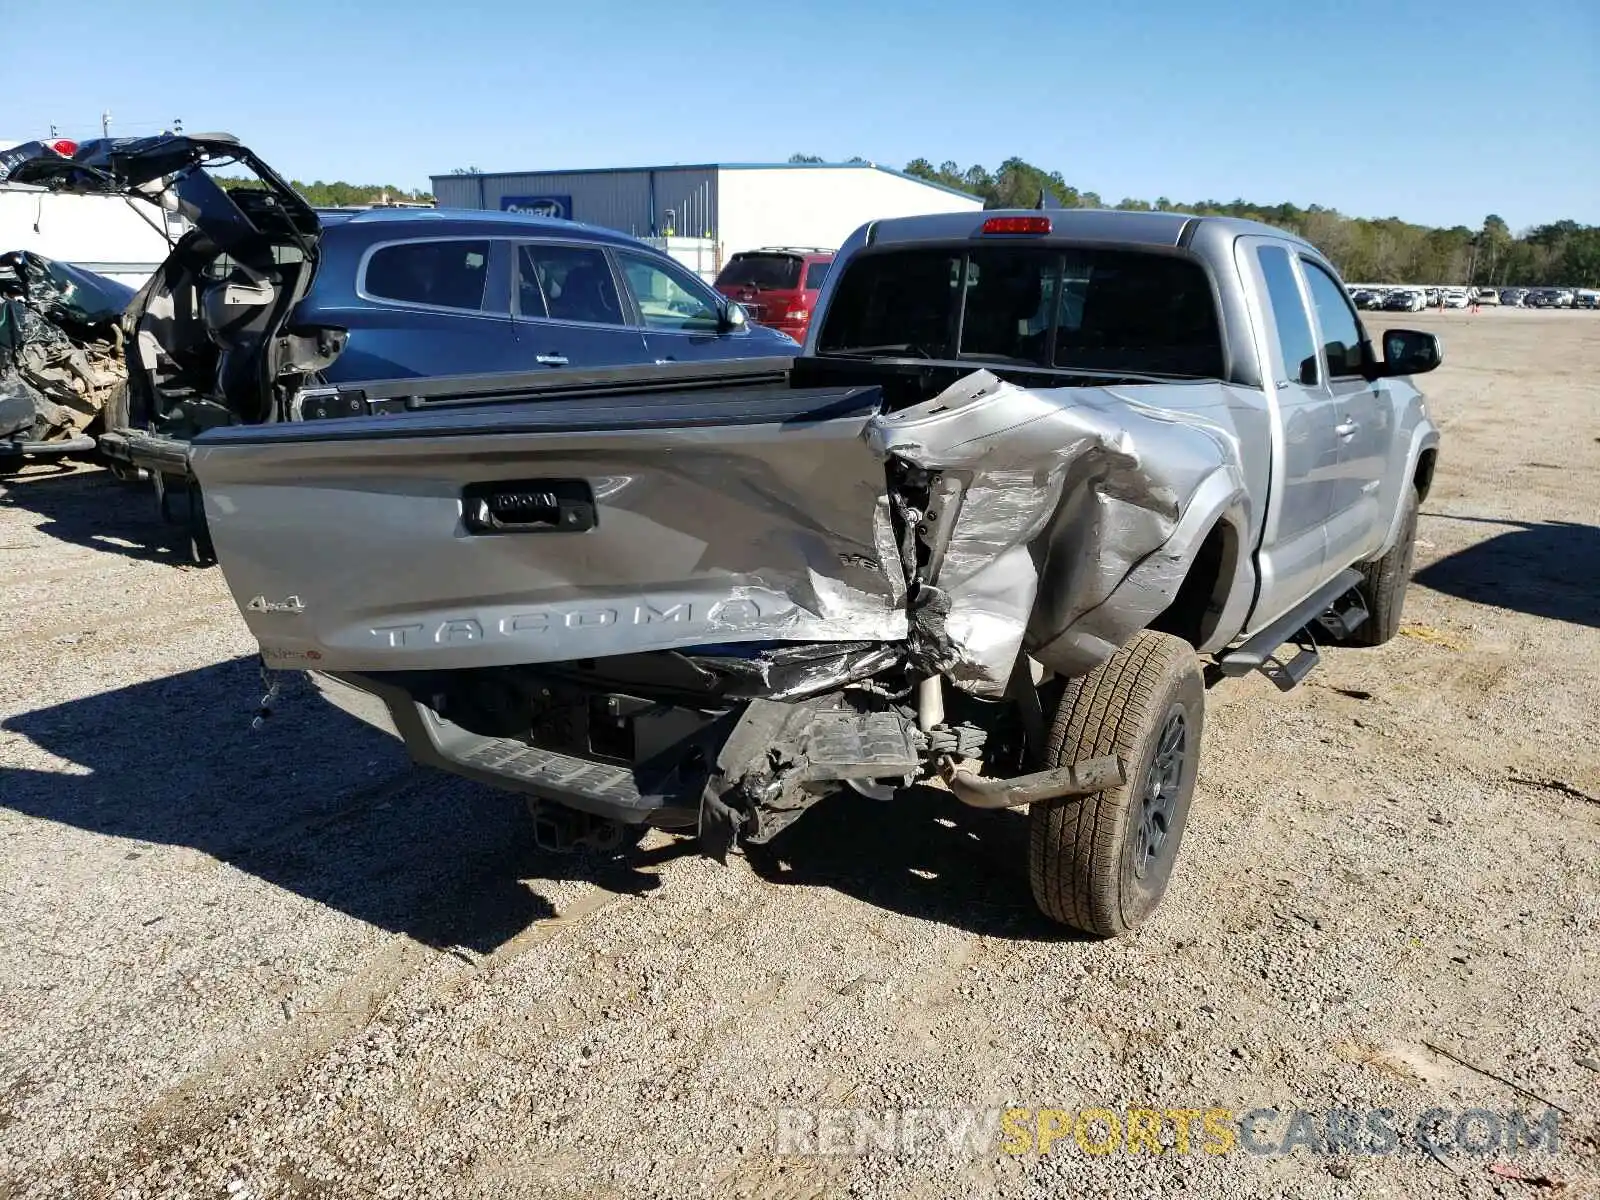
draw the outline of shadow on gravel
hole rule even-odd
[[[1600,578],[1600,527],[1568,522],[1528,522],[1427,513],[1432,518],[1500,526],[1506,530],[1417,570],[1413,578],[1419,585],[1468,601],[1600,629],[1600,593],[1593,582]]]
[[[1047,920],[1034,905],[1028,881],[1028,821],[1022,810],[977,810],[964,805],[939,788],[918,787],[887,804],[846,792],[825,799],[765,847],[748,847],[745,852],[753,870],[772,883],[828,887],[872,905],[993,937],[1023,940],[1063,941],[1084,940],[1083,936]]]
[[[182,528],[162,521],[153,485],[120,483],[108,471],[32,466],[19,475],[0,477],[0,505],[29,511],[44,518],[38,529],[62,542],[137,559],[186,566],[192,565],[187,538]]]
[[[295,675],[271,720],[258,732],[249,728],[260,689],[256,659],[238,659],[15,716],[2,727],[86,771],[43,771],[9,767],[0,774],[0,804],[20,813],[134,841],[188,846],[284,889],[436,947],[488,953],[554,910],[527,885],[530,880],[583,879],[617,892],[638,893],[658,886],[658,877],[641,869],[673,852],[637,853],[629,859],[544,854],[532,845],[524,805],[515,797],[414,766],[397,743],[329,705]]]

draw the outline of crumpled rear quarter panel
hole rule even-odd
[[[947,674],[970,692],[999,695],[1023,647],[1055,670],[1074,675],[1090,669],[1170,604],[1197,546],[1188,540],[1168,548],[1197,494],[1218,512],[1242,504],[1247,493],[1234,432],[1234,390],[1214,383],[1042,389],[1017,387],[980,370],[928,402],[877,419],[867,433],[877,451],[945,474],[960,482],[960,508],[933,582],[951,598],[945,628],[961,659]]]

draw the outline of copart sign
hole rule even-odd
[[[506,196],[501,198],[500,205],[502,211],[536,216],[571,220],[572,216],[572,201],[570,195],[544,195],[540,196]]]

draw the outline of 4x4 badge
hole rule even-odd
[[[283,613],[297,615],[303,612],[306,607],[300,597],[292,595],[280,602],[269,601],[263,595],[258,595],[250,600],[246,606],[247,610],[264,613]]]

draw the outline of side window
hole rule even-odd
[[[707,291],[685,271],[623,252],[620,256],[624,275],[638,305],[644,323],[648,328],[677,331],[716,332],[721,328],[721,310]]]
[[[1318,358],[1308,314],[1297,283],[1289,254],[1282,246],[1265,245],[1258,249],[1257,257],[1266,285],[1278,341],[1283,355],[1285,367],[1292,381],[1314,386],[1319,380]]]
[[[486,240],[461,240],[457,241],[421,241],[384,246],[373,253],[367,263],[361,289],[372,298],[475,311],[482,309],[488,270],[490,243]]]
[[[533,243],[520,246],[518,256],[518,288],[519,310],[523,317],[548,317],[554,320],[597,324],[620,325],[627,324],[609,264],[602,250],[578,246]]]
[[[805,290],[816,290],[822,288],[832,262],[813,262],[807,267],[803,286]]]
[[[1325,270],[1312,261],[1302,258],[1303,268],[1322,331],[1330,377],[1360,375],[1364,370],[1362,329],[1341,287]]]

